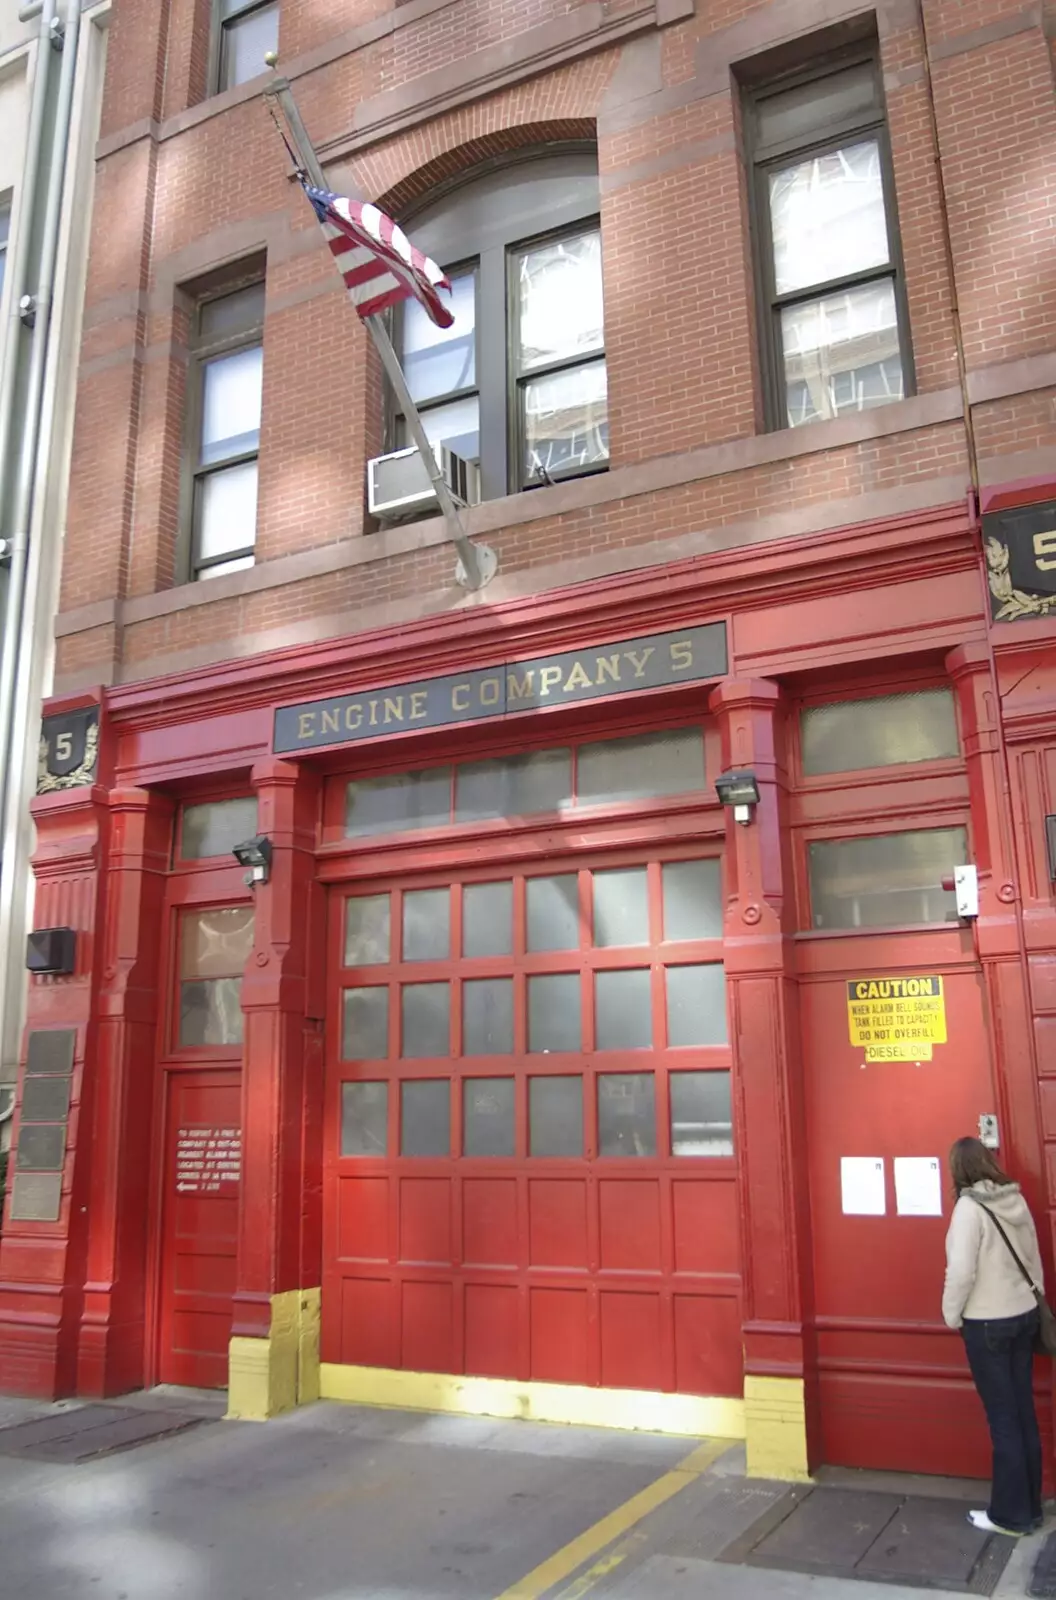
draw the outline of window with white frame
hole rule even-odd
[[[278,0],[218,0],[216,63],[216,92],[222,92],[253,79],[267,70],[266,54],[277,50],[278,42],[279,8]]]
[[[193,353],[192,412],[192,477],[189,575],[193,581],[214,577],[253,565],[256,528],[258,461],[262,399],[264,282],[258,281],[198,301]]]

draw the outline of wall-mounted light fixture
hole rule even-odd
[[[243,880],[249,888],[268,882],[272,857],[272,845],[270,839],[265,836],[258,835],[233,847],[233,854],[240,865],[248,869]]]
[[[714,783],[722,806],[733,808],[735,821],[744,825],[751,821],[753,809],[761,801],[757,779],[751,770],[733,770],[719,776]]]

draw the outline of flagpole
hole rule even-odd
[[[485,544],[474,545],[468,537],[457,506],[427,438],[418,410],[411,396],[399,361],[381,316],[374,315],[361,318],[372,338],[402,414],[428,473],[435,494],[459,557],[455,580],[473,592],[482,589],[494,575],[498,564],[495,552]],[[278,75],[264,91],[266,97],[278,103],[282,111],[298,163],[315,187],[327,189],[328,185],[316,153],[305,128],[288,80]]]

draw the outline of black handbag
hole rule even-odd
[[[996,1227],[1007,1249],[1015,1261],[1020,1272],[1033,1293],[1039,1314],[1039,1326],[1035,1341],[1035,1351],[1056,1358],[1056,1316],[1047,1301],[1042,1291],[1033,1280],[999,1220],[986,1203],[970,1192],[967,1196],[982,1208]]]

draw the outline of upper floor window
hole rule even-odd
[[[193,342],[194,380],[192,384],[192,480],[190,527],[190,578],[205,579],[253,565],[254,557],[262,386],[264,287],[263,281],[198,301]]]
[[[406,224],[417,246],[445,266],[452,278],[454,326],[438,330],[413,301],[400,308],[395,336],[409,387],[435,450],[442,444],[480,465],[482,495],[486,499],[601,469],[608,465],[608,421],[596,154],[582,152],[521,162],[478,178]],[[390,418],[392,447],[408,442],[404,419],[397,413]]]
[[[252,79],[267,70],[266,53],[277,50],[278,40],[279,6],[278,0],[218,0],[217,92],[222,92]]]
[[[761,304],[762,351],[769,427],[780,428],[833,418],[904,398],[912,386],[907,317],[881,77],[876,51],[865,48],[815,68],[751,89],[748,120]]]

